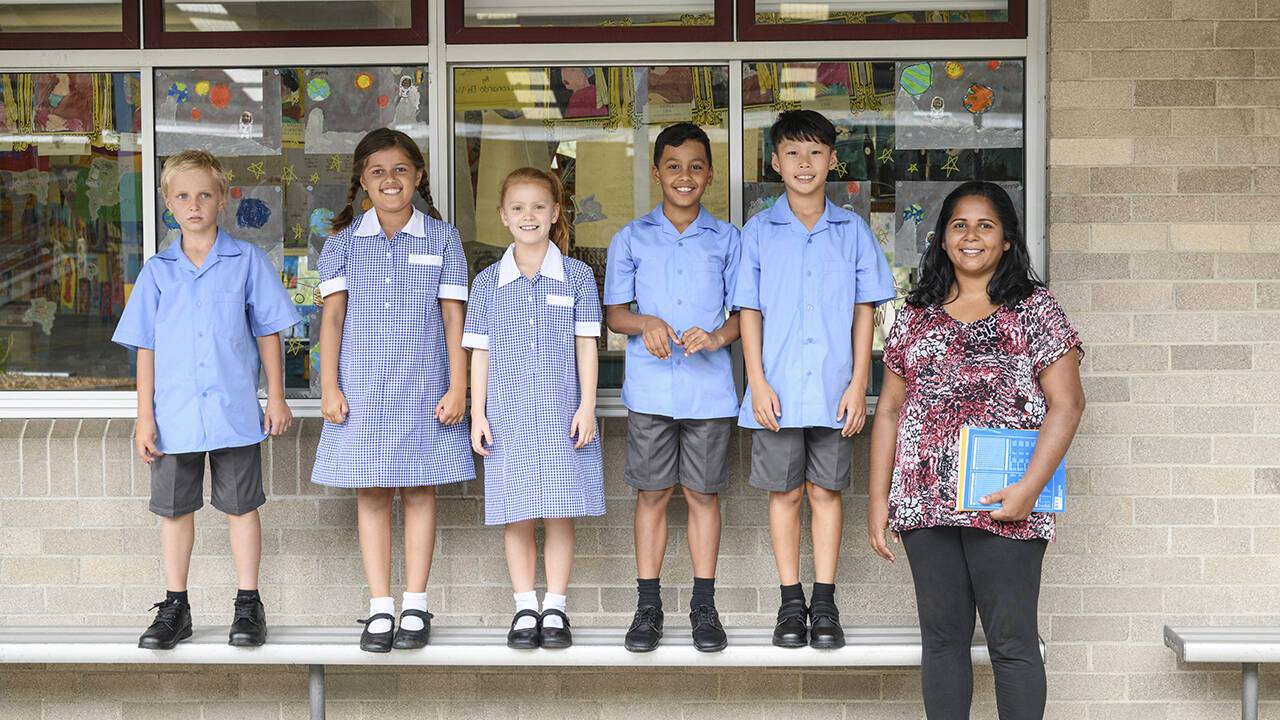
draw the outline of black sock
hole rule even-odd
[[[781,595],[781,599],[783,604],[793,600],[797,600],[804,601],[804,597],[803,586],[799,583],[791,585],[780,585]]]
[[[692,610],[704,605],[712,607],[715,607],[715,579],[694,577],[693,582],[693,590],[690,602],[690,609]]]
[[[812,602],[825,602],[834,604],[835,585],[831,583],[820,583],[816,582],[813,584],[812,597]]]
[[[188,595],[188,591],[166,591],[166,602],[179,602],[185,604],[189,604]]]
[[[661,587],[659,578],[637,578],[638,600],[638,606],[652,606],[662,609],[662,602],[660,594]]]
[[[238,589],[236,599],[237,601],[244,600],[255,600],[261,602],[260,598],[259,591],[255,589],[252,590]]]

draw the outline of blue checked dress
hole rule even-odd
[[[537,518],[565,518],[602,515],[605,511],[599,435],[579,450],[568,433],[581,396],[577,372],[575,336],[599,337],[602,311],[593,271],[579,260],[564,257],[552,243],[541,268],[532,281],[518,272],[510,246],[502,260],[479,273],[474,282],[465,324],[463,346],[490,351],[486,413],[494,439],[490,456],[484,459],[485,523],[495,525]]]
[[[345,423],[324,423],[312,476],[313,483],[346,488],[430,486],[468,480],[476,477],[467,421],[447,428],[435,419],[434,409],[449,387],[449,370],[440,299],[467,300],[467,266],[456,228],[416,211],[404,228],[388,241],[380,226],[374,209],[345,229],[327,239],[319,261],[321,295],[346,290],[348,298],[337,377],[350,409]]]

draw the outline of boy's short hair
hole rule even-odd
[[[713,165],[711,144],[708,136],[702,128],[695,124],[688,122],[680,122],[664,128],[659,134],[654,142],[653,153],[653,164],[656,168],[660,164],[663,151],[666,147],[677,147],[690,140],[698,142],[704,146],[709,166]]]
[[[209,152],[202,150],[183,150],[169,157],[164,163],[160,176],[159,182],[162,195],[167,196],[170,181],[175,174],[182,171],[193,169],[206,169],[213,175],[224,198],[228,195],[229,181],[218,160]]]
[[[781,113],[770,129],[770,143],[775,149],[783,140],[818,142],[834,149],[837,134],[836,129],[830,120],[821,113],[811,110],[789,110]]]

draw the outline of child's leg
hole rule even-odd
[[[771,542],[781,585],[785,587],[799,583],[799,548],[801,503],[804,490],[805,458],[804,428],[784,428],[778,431],[757,430],[752,433],[752,462],[749,485],[769,492],[768,520]]]
[[[436,495],[434,487],[401,488],[401,496],[404,514],[405,556],[406,572],[405,577],[406,593],[422,593],[426,591],[432,562],[436,535],[436,516],[435,503]]]
[[[667,514],[669,502],[675,486],[661,490],[647,491],[638,491],[634,522],[637,574],[639,578],[659,578],[668,541],[668,521]]]
[[[800,511],[804,485],[782,492],[771,492],[769,498],[768,520],[771,542],[778,572],[780,585],[787,586],[799,584],[799,576]]]
[[[812,515],[812,533],[815,576],[815,583],[834,583],[838,561],[841,540],[843,517],[842,493],[824,488],[812,483],[805,483]]]
[[[535,523],[534,519],[507,524],[504,528],[504,542],[507,562],[514,592],[522,593],[534,590],[534,585],[536,570],[536,554]]]
[[[682,489],[688,506],[688,543],[692,561],[694,576],[701,578],[715,578],[721,534],[721,518],[717,495],[698,493],[686,487]]]
[[[194,513],[187,513],[176,517],[161,517],[161,541],[166,587],[169,592],[186,592],[187,582],[195,534]]]
[[[243,514],[227,516],[232,557],[236,568],[238,590],[257,590],[261,553],[261,524],[258,510],[254,509]]]
[[[371,597],[390,597],[390,587],[391,523],[392,505],[395,490],[391,488],[360,488],[356,490],[358,529],[365,574]]]
[[[575,545],[575,531],[573,519],[544,519],[544,559],[547,582],[547,590],[544,596],[543,609],[544,614],[542,623],[544,627],[559,628],[564,626],[561,617],[545,615],[547,609],[554,609],[564,613],[566,609],[566,595],[573,564]]]

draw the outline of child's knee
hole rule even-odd
[[[655,490],[651,491],[643,490],[637,492],[637,506],[641,508],[653,510],[665,509],[669,502],[674,492],[674,485],[673,487],[660,490]]]
[[[389,507],[393,501],[396,490],[395,488],[387,488],[375,487],[373,488],[360,488],[356,490],[356,495],[358,504],[368,507],[378,507],[385,506]]]
[[[400,489],[401,498],[404,505],[409,506],[417,507],[431,504],[435,498],[435,488],[432,486],[424,487],[406,487]]]
[[[825,508],[839,506],[842,504],[842,492],[832,490],[810,483],[807,488],[807,492],[811,507],[821,507]]]
[[[699,493],[686,487],[683,490],[683,495],[688,505],[691,510],[710,510],[718,506],[718,496],[714,494]]]
[[[784,507],[798,507],[804,494],[804,487],[800,486],[790,490],[784,491],[770,492],[770,505]]]

